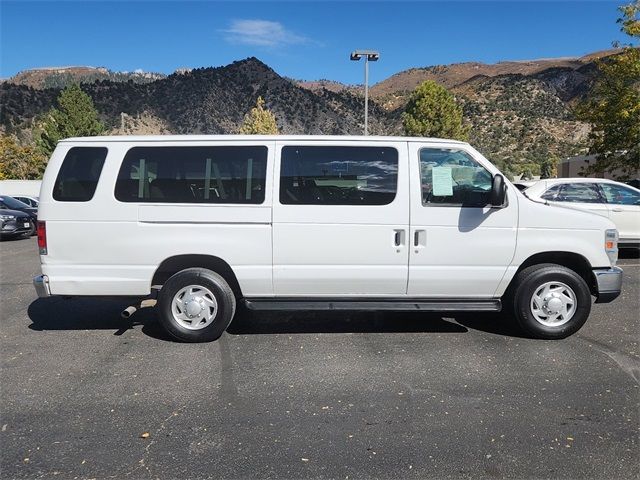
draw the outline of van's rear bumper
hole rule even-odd
[[[33,281],[34,287],[39,298],[43,298],[50,297],[51,295],[49,284],[49,278],[45,275],[39,275],[35,277],[34,276]]]
[[[609,269],[597,269],[592,271],[596,280],[597,293],[596,296],[596,303],[607,303],[612,301],[620,295],[622,286],[623,269],[617,267],[613,267]]]

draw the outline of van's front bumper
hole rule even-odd
[[[34,276],[33,281],[34,287],[39,298],[43,298],[50,297],[51,295],[49,284],[49,278],[45,275],[39,275],[35,277]]]
[[[620,295],[622,286],[623,269],[617,267],[613,267],[609,269],[595,269],[593,272],[596,282],[596,286],[597,290],[596,295],[596,303],[607,303],[612,301]]]

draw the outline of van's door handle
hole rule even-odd
[[[394,243],[395,247],[404,245],[404,240],[405,230],[399,229],[395,230],[394,239]]]
[[[414,246],[417,247],[422,247],[426,246],[426,230],[415,230],[414,233]]]
[[[612,208],[612,211],[615,212],[622,212],[623,210],[623,209],[619,207]]]

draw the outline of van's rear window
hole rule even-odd
[[[72,202],[87,202],[93,198],[108,150],[104,147],[73,147],[68,152],[64,159],[55,182],[53,192],[53,197],[55,201]]]
[[[115,195],[118,200],[124,202],[244,204],[260,204],[264,202],[267,155],[267,146],[184,146],[168,147],[134,147],[127,152],[121,166],[115,188]]]

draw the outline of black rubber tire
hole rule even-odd
[[[167,332],[180,341],[193,343],[202,342],[208,342],[216,340],[224,333],[234,317],[236,306],[236,301],[234,293],[224,278],[218,274],[210,270],[202,268],[189,268],[176,273],[165,282],[159,293],[157,305],[160,322]],[[198,285],[208,288],[214,295],[218,305],[216,317],[212,323],[206,327],[199,330],[190,330],[180,325],[173,317],[171,310],[171,304],[174,296],[179,290],[188,285]]]
[[[585,323],[590,313],[592,301],[589,287],[583,278],[571,269],[560,265],[548,263],[530,266],[519,273],[514,280],[513,288],[510,288],[512,298],[507,298],[504,304],[511,307],[517,321],[524,332],[533,338],[544,339],[563,339],[577,332]],[[546,326],[538,322],[531,311],[530,304],[532,296],[540,285],[551,281],[559,281],[571,287],[576,296],[577,306],[573,317],[565,324],[555,327]]]

